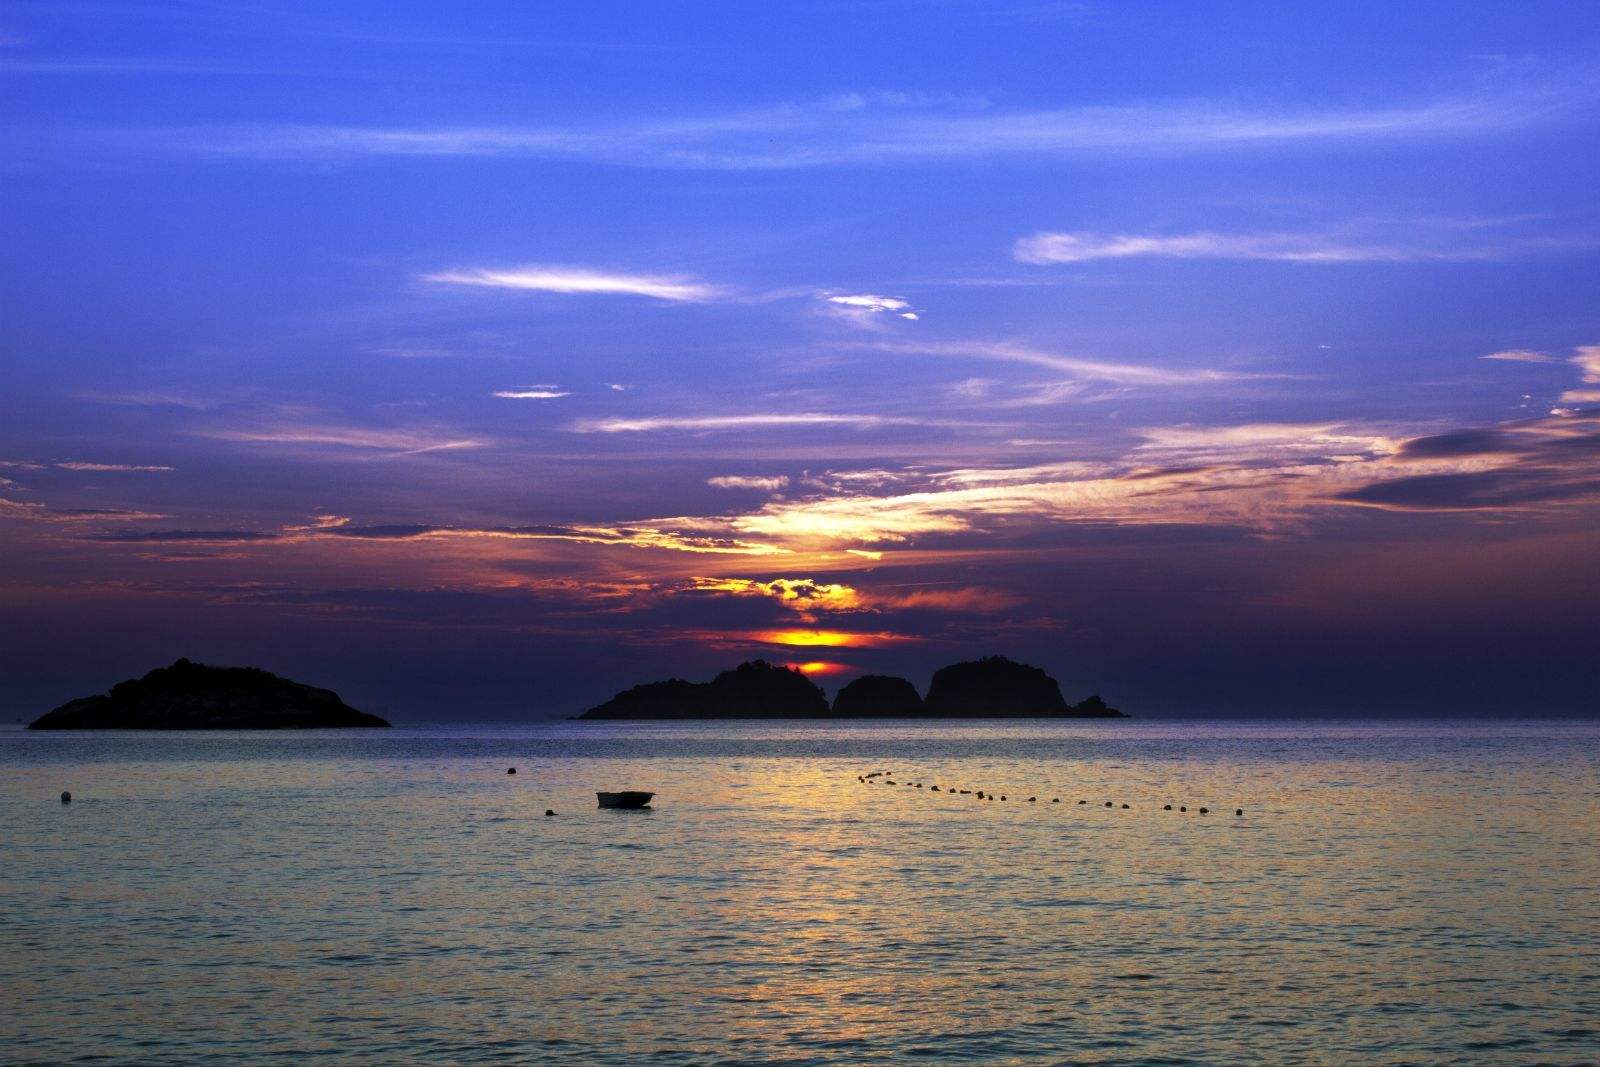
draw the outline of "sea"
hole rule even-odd
[[[523,1063],[648,1065],[1019,1064],[1593,1064],[1600,1060],[1600,723],[1538,721],[1283,721],[533,723],[268,733],[0,733],[0,1063]],[[649,810],[599,810],[597,790],[652,790]]]

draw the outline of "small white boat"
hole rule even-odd
[[[635,791],[622,791],[618,792],[597,792],[598,807],[603,808],[630,809],[639,809],[647,807],[655,794],[651,792]]]

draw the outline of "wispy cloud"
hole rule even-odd
[[[711,431],[753,429],[774,429],[805,426],[841,426],[865,429],[896,425],[924,425],[923,419],[862,414],[786,413],[764,413],[726,416],[658,416],[634,418],[603,418],[579,421],[572,426],[579,433],[623,433],[665,431]]]
[[[1513,81],[1387,107],[1302,109],[1248,108],[1222,101],[1164,100],[1009,111],[970,101],[931,100],[886,94],[760,106],[709,114],[564,125],[471,125],[395,127],[336,125],[280,125],[178,130],[140,130],[128,136],[128,144],[165,143],[191,152],[247,158],[294,158],[333,162],[367,157],[500,156],[582,160],[648,167],[742,170],[878,164],[1000,156],[1221,151],[1321,142],[1413,142],[1426,137],[1463,137],[1559,121],[1591,103],[1597,92],[1592,74],[1549,71],[1536,80]]]
[[[1543,352],[1525,349],[1511,349],[1496,352],[1481,356],[1480,359],[1494,361],[1547,364],[1562,362],[1558,358]]]
[[[1561,403],[1581,404],[1600,403],[1600,388],[1591,388],[1600,385],[1600,345],[1577,346],[1570,362],[1579,368],[1582,383],[1586,388],[1570,389],[1562,393]]]
[[[53,464],[56,468],[84,472],[170,472],[175,470],[173,466],[124,464],[78,461],[64,461]]]
[[[705,483],[714,488],[774,492],[785,487],[790,483],[787,475],[769,476],[750,476],[724,475],[707,478]]]
[[[1043,232],[1018,240],[1013,247],[1014,259],[1029,264],[1061,264],[1134,257],[1189,259],[1252,260],[1307,263],[1458,261],[1500,258],[1504,251],[1486,248],[1434,249],[1353,242],[1331,236],[1298,234],[1241,234],[1195,233],[1176,235],[1100,234],[1077,232]]]
[[[374,429],[351,426],[289,424],[247,428],[223,428],[201,431],[198,436],[244,443],[292,446],[323,446],[346,450],[380,452],[402,455],[414,455],[485,448],[489,442],[476,438],[446,437],[423,431]]]
[[[1017,342],[976,340],[945,342],[886,342],[864,343],[860,347],[890,355],[977,359],[1030,365],[1048,369],[1076,379],[1098,381],[1128,386],[1175,386],[1240,380],[1260,376],[1243,373],[1210,369],[1172,368],[1104,361],[1057,354]]]
[[[433,283],[581,295],[633,295],[671,302],[704,302],[726,295],[723,288],[683,276],[615,273],[584,268],[552,265],[529,265],[513,268],[479,268],[438,272],[424,275],[422,279]]]
[[[921,316],[912,306],[910,302],[902,298],[872,294],[822,294],[822,298],[836,316],[854,324],[864,326],[874,326],[885,316],[916,322]]]
[[[566,397],[571,395],[570,391],[561,391],[557,385],[534,385],[513,389],[497,391],[492,394],[495,398],[512,399],[556,399]]]

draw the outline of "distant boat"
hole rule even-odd
[[[597,792],[598,807],[603,808],[630,809],[638,809],[647,807],[655,794],[651,792],[635,791],[623,791],[619,792]]]

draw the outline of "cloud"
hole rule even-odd
[[[397,455],[416,455],[484,448],[490,443],[481,439],[443,437],[421,431],[373,429],[338,425],[286,424],[259,428],[217,429],[199,432],[199,436],[233,442],[297,446],[327,446],[342,450],[388,452]]]
[[[872,294],[825,294],[821,297],[829,306],[836,316],[857,325],[866,326],[876,325],[884,315],[915,322],[920,316],[906,299]]]
[[[694,592],[750,597],[768,597],[788,609],[807,614],[818,611],[841,612],[860,610],[864,605],[861,591],[849,585],[817,582],[813,579],[778,578],[762,581],[741,578],[695,577],[690,579],[690,589]]]
[[[1339,423],[1254,423],[1212,427],[1180,426],[1145,428],[1137,431],[1143,441],[1135,450],[1142,456],[1158,455],[1165,462],[1240,462],[1269,457],[1320,457],[1330,459],[1387,455],[1401,446],[1389,436],[1369,428]]]
[[[784,413],[764,413],[732,416],[663,416],[632,418],[607,418],[584,420],[574,424],[573,429],[581,433],[625,433],[681,430],[686,431],[710,431],[752,429],[774,429],[787,427],[832,425],[866,429],[894,425],[923,425],[922,420],[907,418],[860,414]]]
[[[310,542],[404,542],[440,540],[562,541],[583,544],[665,550],[695,554],[742,556],[783,555],[788,549],[732,536],[707,535],[683,529],[668,528],[669,520],[614,526],[548,524],[525,526],[478,526],[424,523],[354,524],[342,516],[324,516],[311,525],[291,525],[275,530],[124,530],[89,536],[87,540],[136,543],[187,542],[304,544]],[[133,513],[107,512],[83,516],[105,518],[159,518],[164,516]],[[25,517],[59,517],[33,511],[34,505],[15,505],[27,510]]]
[[[57,468],[83,472],[170,472],[175,470],[173,466],[157,465],[144,465],[114,464],[78,461],[65,461],[52,464]]]
[[[1262,377],[1258,375],[1209,369],[1171,368],[1113,362],[1060,355],[1015,342],[978,340],[946,342],[862,342],[858,347],[890,355],[914,357],[919,356],[959,359],[963,358],[1022,364],[1040,367],[1077,379],[1097,381],[1126,386],[1178,386],[1242,380]]]
[[[1600,345],[1578,346],[1569,362],[1579,368],[1581,381],[1587,386],[1600,386]],[[1590,388],[1568,389],[1561,395],[1561,402],[1579,404],[1600,403],[1600,389]]]
[[[706,484],[714,488],[764,491],[771,492],[781,489],[789,484],[789,477],[785,475],[763,477],[753,476],[723,475],[706,479]]]
[[[196,530],[172,529],[147,531],[127,530],[88,535],[87,540],[118,543],[207,543],[230,544],[265,542],[280,540],[283,535],[275,532],[247,530]]]
[[[744,637],[759,643],[795,647],[818,647],[863,648],[878,647],[892,643],[924,640],[916,636],[886,632],[855,632],[831,630],[776,629],[749,633]]]
[[[1390,245],[1353,243],[1323,235],[1194,233],[1182,235],[1104,235],[1088,233],[1044,232],[1018,240],[1013,247],[1013,257],[1020,262],[1034,264],[1082,263],[1095,260],[1137,257],[1183,259],[1257,260],[1305,263],[1452,261],[1498,258],[1500,253],[1490,249],[1431,249]]]
[[[545,265],[530,265],[505,269],[475,269],[439,272],[422,276],[424,280],[435,283],[583,295],[633,295],[671,302],[705,302],[725,295],[725,289],[681,276],[641,275],[602,272],[585,268]]]
[[[566,397],[571,395],[570,391],[563,391],[554,385],[535,385],[514,389],[497,391],[492,394],[495,398],[512,399],[553,399]]]
[[[883,94],[807,102],[748,107],[701,115],[675,115],[571,125],[466,125],[398,127],[306,124],[121,130],[105,135],[138,150],[153,144],[193,153],[232,158],[347,162],[367,158],[448,157],[525,157],[659,168],[733,170],[786,169],[993,158],[1242,151],[1310,143],[1385,143],[1409,145],[1428,137],[1465,137],[1558,122],[1584,111],[1597,94],[1593,74],[1579,67],[1575,74],[1548,69],[1535,79],[1476,87],[1468,91],[1384,107],[1294,109],[1283,107],[1246,108],[1229,101],[1161,100],[1029,109],[999,109],[978,103]]]
[[[1398,511],[1505,511],[1600,500],[1600,415],[1590,411],[1404,440],[1391,458],[1375,466],[1375,474],[1393,474],[1336,494],[1336,501]]]
[[[1491,353],[1478,358],[1485,360],[1524,363],[1557,363],[1561,361],[1555,357],[1542,352],[1525,349],[1512,349]]]

